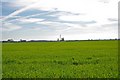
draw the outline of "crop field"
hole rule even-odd
[[[2,46],[2,62],[3,78],[117,78],[118,76],[118,41],[115,40],[111,41],[89,41],[69,42],[29,42],[9,43],[3,43]]]

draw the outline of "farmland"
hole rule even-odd
[[[110,41],[89,41],[69,42],[30,42],[10,43],[3,43],[2,46],[2,50],[3,74],[3,78],[117,78],[118,76],[118,41],[113,40]]]

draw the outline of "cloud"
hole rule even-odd
[[[35,19],[34,17],[37,17],[38,16],[48,15],[49,13],[52,13],[54,11],[46,12],[46,13],[39,13],[39,14],[28,15],[28,16],[22,17],[22,16],[18,16],[17,18],[16,16],[12,16],[12,18],[16,18],[16,19],[12,19],[7,21],[7,22],[14,22],[14,21],[18,21],[22,19],[29,19],[29,18],[34,18]],[[43,20],[42,18],[41,20]],[[25,23],[25,20],[24,23]],[[36,18],[37,19],[37,18]]]
[[[16,3],[16,6],[25,6],[28,5],[26,6],[36,3],[37,3],[41,0],[28,0],[30,1],[26,0],[17,0],[13,1]]]
[[[101,18],[105,19],[111,16],[111,17],[113,16],[118,17],[115,15],[117,10],[115,10],[116,4],[117,4],[117,0],[116,1],[112,0],[114,1],[110,1],[110,3],[106,5],[102,4],[101,4],[96,0],[89,0],[91,1],[85,0],[58,0],[60,1],[56,0],[51,0],[53,1],[47,0],[30,0],[32,1],[24,0],[17,0],[16,3],[17,3],[22,6],[24,6],[20,3],[26,3],[26,7],[20,8],[22,9],[17,10],[6,17],[5,19],[7,19],[11,17],[29,9],[34,9],[46,11],[46,10],[49,11],[53,11],[57,10],[58,11],[62,11],[69,12],[69,14],[72,13],[79,13],[77,14],[84,13],[88,15],[86,16],[90,16],[87,18],[91,19],[94,18],[92,19],[96,19],[100,21]],[[82,19],[86,20],[85,19],[89,20],[86,18],[82,18],[78,17],[81,19]],[[65,13],[61,13],[65,15],[67,14]],[[80,20],[76,18],[75,20]],[[62,17],[66,17],[64,16],[62,15]],[[57,16],[60,14],[55,15]],[[93,18],[88,18],[91,17]]]
[[[21,29],[23,27],[10,23],[4,23],[3,26],[2,30],[5,31],[11,31]]]
[[[21,18],[17,20],[23,23],[34,23],[39,22],[44,20],[44,19],[32,18]]]
[[[85,15],[86,16],[80,15],[74,15],[70,16],[66,15],[67,16],[60,16],[59,18],[60,20],[69,21],[86,21],[87,22],[95,20],[89,17],[91,16],[87,16]]]
[[[38,35],[38,33],[40,34],[44,37],[44,30],[46,30],[46,35],[50,36],[49,33],[63,33],[67,35],[73,35],[71,38],[76,35],[76,37],[80,36],[85,34],[98,36],[103,37],[105,38],[104,33],[107,37],[108,34],[112,36],[116,35],[115,32],[116,30],[117,32],[117,27],[116,27],[118,15],[118,0],[77,0],[36,0],[17,0],[15,1],[16,5],[15,4],[14,7],[21,6],[21,9],[19,9],[9,15],[5,17],[4,18],[6,24],[4,24],[4,30],[9,31],[17,30],[23,27],[17,25],[23,25],[25,29],[31,29],[31,31],[34,35]],[[34,11],[34,10],[40,11],[39,14],[34,14],[31,12],[34,15],[24,14],[24,11],[28,12],[30,11]],[[19,16],[20,17],[15,17],[15,16]],[[19,13],[23,13],[22,15]],[[43,30],[43,33],[41,34],[41,33]],[[24,32],[26,33],[27,30]],[[26,26],[30,26],[31,27],[29,27]],[[19,31],[22,32],[22,31],[23,30]],[[14,27],[9,27],[12,26]],[[89,37],[88,35],[87,38]],[[35,32],[34,30],[36,30]],[[37,29],[38,31],[37,33]]]
[[[57,17],[62,16],[69,16],[67,15],[72,16],[77,15],[75,16],[80,15],[86,15],[83,13],[75,13],[64,11],[59,11],[57,10],[52,13],[48,15],[54,17],[59,16]]]
[[[101,26],[104,27],[108,27],[108,28],[112,27],[113,29],[118,28],[118,23],[108,23],[110,24],[105,24]]]
[[[99,2],[108,3],[109,3],[110,0],[99,0]]]
[[[119,20],[116,18],[108,18],[109,21],[114,22]]]
[[[17,15],[18,14],[23,12],[39,4],[40,3],[34,3],[34,4],[24,7],[12,13],[4,18],[3,21]]]
[[[36,31],[40,30],[44,30],[39,26],[34,26],[36,27],[32,27],[29,29],[34,31],[35,29],[35,31],[38,30]]]
[[[58,22],[46,21],[42,22],[37,22],[37,24],[39,24],[44,25],[49,27],[47,28],[51,28],[53,30],[60,30],[65,29],[70,26],[66,25],[68,24]]]
[[[52,31],[56,30],[54,31],[61,32],[62,34],[62,32],[71,30],[76,29],[86,29],[86,25],[85,24],[71,23],[67,23],[63,22],[65,23],[61,22],[48,21],[44,21],[42,22],[38,22],[36,23],[44,26],[47,26],[47,28],[52,30]]]

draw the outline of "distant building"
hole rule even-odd
[[[62,39],[61,34],[60,37],[56,40],[59,41],[64,41],[64,36]]]
[[[26,42],[26,40],[24,40],[20,39],[20,42]]]

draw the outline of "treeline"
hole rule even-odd
[[[66,40],[62,41],[61,39],[61,41],[55,40],[32,40],[26,41],[28,40],[22,40],[22,39],[19,41],[14,41],[13,39],[9,39],[6,41],[2,41],[3,43],[12,42],[18,42],[16,43],[21,42],[70,42],[83,41],[97,41],[110,40],[120,40],[120,39],[114,38],[116,39],[94,39],[82,40]]]
[[[64,38],[60,39],[62,40],[29,40],[29,41],[21,39],[18,41],[12,40],[14,39],[9,39],[6,41],[2,41],[3,43],[12,42],[60,42],[64,41]]]

